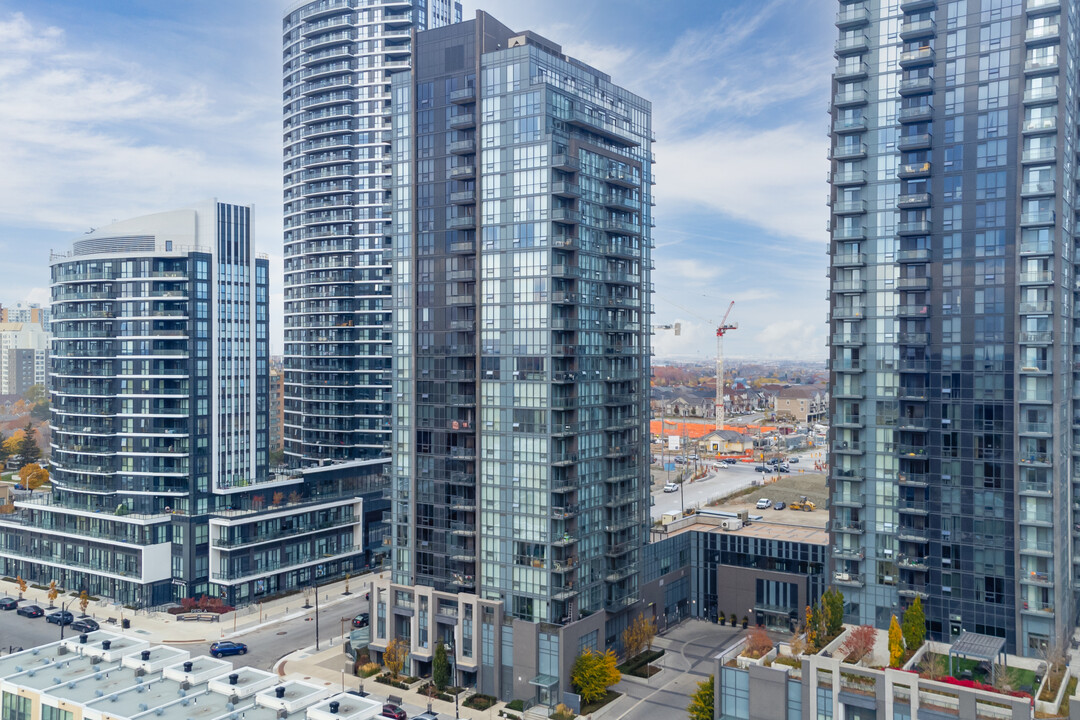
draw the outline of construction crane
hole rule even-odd
[[[724,425],[725,413],[723,389],[724,373],[723,338],[727,332],[739,328],[737,323],[728,323],[728,318],[736,301],[731,301],[724,315],[716,329],[717,346],[716,363],[716,387],[715,430],[722,430]],[[657,325],[653,329],[672,329],[677,337],[681,334],[681,323]]]
[[[717,431],[722,430],[724,425],[725,409],[723,391],[724,371],[723,338],[727,332],[738,328],[738,324],[726,322],[736,301],[731,301],[716,330],[717,345],[716,358],[716,410],[715,414]]]

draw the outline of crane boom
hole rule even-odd
[[[723,339],[727,331],[737,329],[737,323],[728,324],[727,320],[736,301],[731,301],[716,330],[717,343],[716,360],[716,389],[715,428],[718,432],[724,428],[725,413],[724,398],[723,392],[724,374]]]

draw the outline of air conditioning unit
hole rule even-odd
[[[850,575],[845,572],[839,572],[835,574],[835,580],[843,582],[850,580]]]
[[[742,520],[738,518],[725,518],[721,520],[720,526],[724,531],[735,531],[740,530],[743,526]]]

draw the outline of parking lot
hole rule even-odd
[[[700,508],[711,502],[776,476],[755,471],[756,463],[740,463],[718,470],[710,469],[704,478],[692,482],[686,481],[677,492],[665,493],[662,488],[668,476],[677,477],[677,473],[665,473],[655,464],[652,469],[654,480],[652,488],[653,504],[651,508],[651,520],[659,520],[664,513],[675,513],[687,508]],[[790,472],[782,477],[804,475],[815,475],[813,452],[806,451],[790,456],[798,458],[798,462],[789,464]]]
[[[8,654],[14,650],[31,647],[60,639],[60,625],[45,622],[44,617],[36,618],[28,618],[17,615],[15,610],[0,612],[0,654]],[[72,633],[69,628],[65,628],[65,637],[70,637]],[[42,606],[46,613],[50,612],[46,607]]]

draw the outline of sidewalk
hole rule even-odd
[[[181,622],[169,613],[127,609],[120,605],[106,601],[91,601],[87,608],[87,615],[96,620],[106,630],[122,632],[122,619],[130,620],[131,632],[143,635],[151,642],[188,643],[203,643],[221,639],[236,638],[260,628],[306,615],[314,612],[314,596],[311,609],[304,609],[305,598],[302,592],[269,602],[251,605],[221,615],[218,622],[193,621]],[[341,580],[318,587],[320,611],[357,597],[368,591],[370,582],[380,575],[376,573],[368,573],[348,579],[350,595],[343,595],[347,581]],[[23,595],[25,604],[36,604],[46,609],[49,605],[48,591],[29,587]],[[65,593],[57,597],[56,610],[63,603],[67,603],[67,609],[78,616],[78,598]],[[0,595],[19,596],[18,586],[13,582],[0,582]]]
[[[318,679],[340,690],[345,657],[341,644],[315,652],[314,646],[294,651],[280,660],[273,669],[280,675],[299,674],[311,679]],[[379,698],[385,698],[389,695],[400,697],[404,703],[426,709],[429,701],[428,697],[416,691],[404,690],[376,682],[374,677],[363,679],[345,674],[344,679],[345,690],[357,691],[361,689]],[[460,717],[469,720],[489,720],[498,717],[505,704],[500,702],[487,710],[481,711],[459,705],[458,713]],[[442,717],[454,718],[454,703],[433,699],[431,703],[432,709]]]

